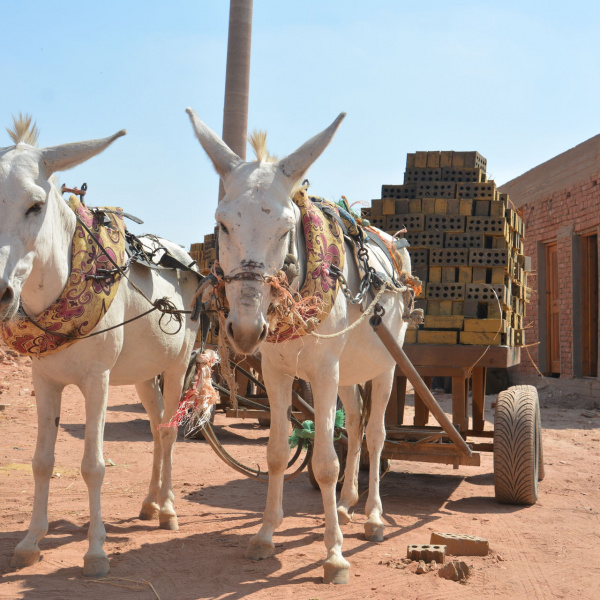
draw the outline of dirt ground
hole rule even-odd
[[[284,506],[286,517],[276,537],[276,556],[255,564],[243,557],[250,536],[258,530],[267,486],[239,475],[222,463],[204,441],[178,442],[175,453],[174,486],[180,529],[176,532],[159,530],[155,524],[136,519],[148,482],[152,457],[151,435],[145,415],[132,387],[111,390],[105,438],[106,473],[103,490],[103,512],[107,533],[105,548],[112,562],[109,577],[98,582],[84,578],[81,571],[86,544],[87,492],[78,470],[83,450],[84,420],[82,396],[73,386],[65,390],[49,509],[51,531],[41,543],[42,557],[38,564],[15,572],[8,566],[14,547],[24,535],[29,522],[33,496],[32,458],[36,432],[36,413],[28,359],[1,355],[0,369],[0,451],[0,598],[23,599],[108,598],[180,600],[212,598],[234,600],[238,598],[316,600],[335,598],[422,599],[597,598],[600,587],[600,525],[598,515],[600,495],[600,407],[572,396],[562,396],[548,388],[540,391],[547,478],[540,484],[540,500],[532,507],[505,506],[494,502],[492,455],[483,454],[481,467],[453,467],[396,461],[380,484],[387,526],[384,543],[366,543],[363,533],[365,495],[360,498],[352,523],[344,526],[344,554],[351,564],[350,584],[342,587],[322,584],[323,522],[321,499],[304,474],[286,484]],[[472,534],[490,540],[489,556],[463,558],[473,571],[465,584],[441,579],[435,571],[416,575],[417,563],[403,564],[407,545],[427,543],[432,531]],[[216,430],[231,453],[248,463],[254,462],[266,467],[265,453],[268,431],[254,422],[229,419],[219,413]],[[487,397],[486,419],[492,419],[492,397]],[[366,485],[366,474],[361,472],[361,491]],[[448,407],[447,395],[441,405]]]

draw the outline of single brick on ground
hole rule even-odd
[[[445,545],[447,554],[455,556],[487,556],[489,552],[489,544],[488,540],[481,538],[462,534],[444,533],[437,533],[435,532],[431,534],[430,545]]]
[[[440,564],[444,564],[445,561],[446,545],[430,544],[418,545],[414,544],[407,547],[407,558],[416,561],[423,561],[427,563],[434,561]]]

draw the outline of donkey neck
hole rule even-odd
[[[22,303],[28,315],[34,317],[38,315],[55,301],[66,286],[70,274],[72,247],[72,239],[75,231],[76,221],[75,215],[64,201],[56,189],[52,186],[48,199],[48,204],[45,217],[36,242],[35,256],[31,272],[22,289]]]

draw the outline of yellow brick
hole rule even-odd
[[[448,212],[448,200],[443,198],[437,198],[439,199],[435,199],[435,214],[447,214]]]
[[[441,151],[440,156],[440,167],[451,167],[452,165],[453,151]]]
[[[394,198],[385,198],[383,199],[382,200],[382,214],[385,215],[394,215],[395,213],[395,202],[396,202]]]
[[[447,214],[459,214],[460,212],[460,203],[459,199],[445,199],[447,202]]]
[[[501,308],[497,302],[493,302],[488,304],[488,308],[487,313],[488,319],[501,319],[503,316]]]
[[[501,201],[492,201],[490,207],[490,216],[495,217],[504,217],[506,208],[505,202]],[[502,196],[502,194],[499,195]]]
[[[486,267],[472,267],[472,283],[486,283]]]
[[[455,301],[453,302],[452,303],[452,315],[463,315],[464,313],[464,302],[462,301]]]
[[[371,215],[372,217],[381,216],[383,215],[383,200],[381,199],[373,199],[371,205]]]
[[[425,329],[457,330],[461,330],[463,326],[464,317],[456,315],[452,316],[440,316],[426,315],[425,320]]]
[[[506,269],[502,267],[493,267],[492,270],[492,278],[491,283],[496,284],[504,284],[506,276],[507,276]]]
[[[457,267],[442,267],[441,281],[444,283],[457,282]]]
[[[441,280],[442,267],[436,266],[430,266],[429,269],[429,282],[436,283],[441,283],[442,279]]]
[[[417,339],[417,330],[415,329],[410,329],[406,331],[405,336],[404,343],[407,344],[412,344],[416,343]]]
[[[460,199],[459,210],[459,214],[463,215],[472,216],[473,212],[473,200],[469,199]]]
[[[427,167],[430,168],[439,168],[440,166],[440,152],[438,151],[428,151],[427,154]]]
[[[457,344],[458,331],[441,331],[419,330],[417,334],[418,344],[436,344],[453,345]]]
[[[506,333],[507,322],[503,319],[481,319],[465,318],[464,323],[464,332],[471,332],[502,333]]]
[[[470,267],[460,266],[462,267],[458,267],[459,273],[458,277],[458,281],[462,283],[471,283],[472,281],[472,268]]]
[[[423,168],[427,167],[427,152],[425,151],[417,151],[415,153],[414,166],[417,168]]]
[[[460,344],[473,345],[482,345],[489,346],[487,345],[497,346],[501,345],[501,334],[490,333],[488,332],[472,332],[462,331],[460,334]]]
[[[422,201],[422,213],[425,214],[434,214],[435,212],[435,199],[431,198],[423,198]]]
[[[422,213],[422,204],[421,199],[415,199],[409,201],[409,213],[414,214]]]
[[[449,316],[453,314],[453,306],[454,302],[449,300],[439,301],[440,306],[440,310],[439,314],[443,316],[444,315],[445,315]]]

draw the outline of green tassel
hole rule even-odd
[[[310,420],[305,420],[302,424],[302,428],[295,428],[289,437],[288,440],[290,448],[294,448],[300,444],[306,445],[309,441],[314,440],[315,432],[314,422]],[[336,411],[334,424],[336,429],[343,428],[345,423],[345,415],[343,409]],[[334,437],[335,441],[339,440],[341,436]]]

